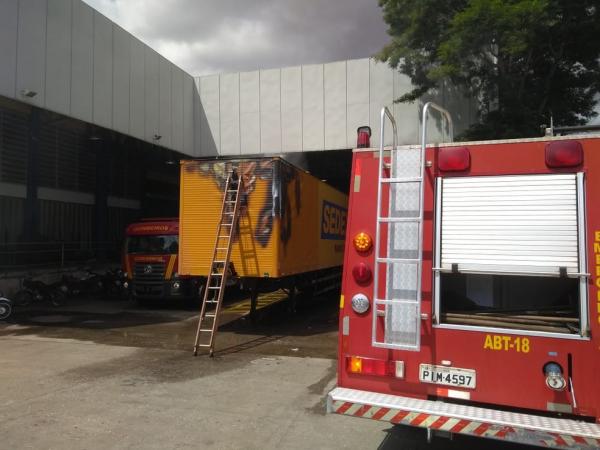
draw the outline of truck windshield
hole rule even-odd
[[[178,253],[178,235],[143,235],[139,236],[128,236],[126,243],[126,252],[132,254],[132,253],[143,254],[174,254]]]

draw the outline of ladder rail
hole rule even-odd
[[[243,186],[243,178],[238,173],[236,181],[238,187],[234,190],[230,189],[236,168],[233,168],[226,180],[220,217],[216,232],[215,243],[203,298],[197,330],[194,348],[194,355],[197,355],[198,347],[208,347],[210,355],[213,356],[214,346],[214,341],[218,325],[218,321],[225,288],[228,275],[227,271],[229,262],[231,255],[232,239],[235,232],[235,226],[238,219],[241,194]],[[222,251],[226,248],[226,254],[223,260],[219,259],[223,265],[222,272],[217,278],[215,270],[215,265],[217,261],[217,254]],[[201,336],[203,332],[210,332],[209,341],[207,344],[201,344]],[[212,326],[209,328],[203,328],[203,321],[208,318],[212,319]],[[207,312],[207,306],[210,302],[211,305],[216,304],[215,308],[209,315]],[[226,213],[226,205],[234,204],[232,213]],[[227,239],[227,247],[220,247],[219,242],[223,239]],[[228,225],[223,223],[224,217],[231,217],[231,221]],[[224,226],[228,226],[228,233],[226,237],[222,233]],[[229,200],[231,191],[235,193],[235,201]],[[210,286],[213,279],[218,280],[218,286]],[[209,303],[209,296],[211,292],[217,292],[216,297],[214,295]]]
[[[397,127],[395,119],[387,107],[382,107],[380,115],[380,134],[379,151],[378,172],[377,207],[377,211],[375,241],[375,256],[374,279],[374,298],[379,297],[379,270],[380,248],[379,217],[381,217],[381,209],[382,183],[379,181],[382,176],[384,166],[384,145],[386,117],[391,121],[393,133],[393,140],[392,151],[397,147]],[[372,342],[376,342],[377,319],[378,315],[373,313]]]
[[[201,326],[202,319],[205,315],[208,296],[209,289],[208,288],[210,284],[212,270],[216,256],[216,248],[218,244],[225,207],[225,203],[227,196],[227,191],[231,176],[229,173],[225,185],[225,190],[221,210],[219,222],[217,226],[217,230],[211,263],[209,269],[209,274],[206,281],[206,285],[204,290],[198,325],[195,339],[194,350],[194,355],[197,354],[198,345],[200,340]]]
[[[215,336],[218,325],[218,320],[221,308],[226,284],[228,276],[228,269],[231,253],[232,244],[231,240],[235,231],[235,226],[238,219],[238,207],[239,209],[242,187],[242,177],[238,173],[237,188],[235,193],[236,199],[235,201],[227,247],[225,261],[223,265],[223,271],[219,281],[220,283],[220,288],[218,294],[217,302],[214,314],[211,334],[209,344],[208,344],[210,355],[213,354]],[[226,188],[225,197],[225,202],[227,198],[227,190]],[[211,272],[214,267],[211,267]],[[221,218],[222,221],[223,214]]]

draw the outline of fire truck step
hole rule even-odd
[[[400,258],[396,258],[378,257],[380,258],[376,258],[377,262],[386,263],[400,263],[415,264],[419,264],[421,261],[418,259]]]
[[[386,421],[393,421],[395,416],[403,418],[394,423],[435,428],[436,423],[440,424],[439,429],[444,430],[446,425],[452,425],[454,432],[469,434],[474,434],[476,429],[492,426],[499,432],[495,436],[489,427],[486,436],[528,444],[527,437],[538,445],[541,441],[540,434],[555,442],[557,435],[566,440],[591,441],[588,445],[580,448],[598,448],[600,444],[600,424],[578,421],[570,419],[549,417],[452,403],[411,398],[338,387],[328,393],[328,412],[373,418]],[[413,424],[411,422],[416,416],[419,420]],[[423,416],[431,416],[424,420]]]
[[[423,178],[417,177],[409,177],[405,178],[380,178],[380,182],[383,183],[410,183],[421,182]]]
[[[379,217],[378,220],[379,223],[419,223],[421,222],[420,217]]]

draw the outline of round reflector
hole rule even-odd
[[[351,302],[352,309],[358,314],[362,314],[368,311],[370,304],[368,297],[364,294],[360,293],[353,296]]]
[[[370,250],[372,246],[372,239],[370,235],[364,232],[360,232],[354,237],[353,242],[355,249],[360,252],[366,252]]]
[[[362,262],[356,265],[355,265],[352,271],[353,275],[355,279],[359,284],[363,284],[368,283],[370,280],[371,282],[372,274],[371,270],[368,265]]]

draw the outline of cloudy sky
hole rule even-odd
[[[365,57],[373,55],[387,42],[386,26],[382,19],[377,0],[83,0],[188,72],[194,75],[251,70]]]

